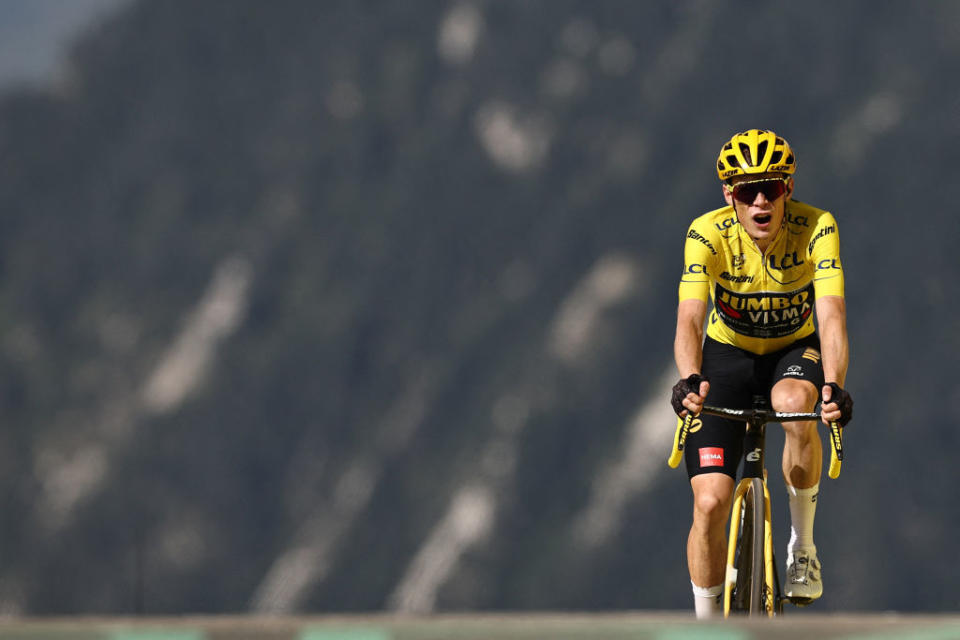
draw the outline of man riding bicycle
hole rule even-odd
[[[678,415],[699,414],[708,395],[713,405],[749,408],[754,395],[768,396],[774,411],[811,412],[822,398],[821,419],[845,424],[852,416],[852,400],[844,385],[848,361],[844,284],[836,222],[832,214],[792,199],[796,158],[787,141],[772,132],[754,129],[734,135],[721,150],[716,166],[727,206],[695,218],[685,237],[685,264],[680,286],[674,358],[682,379],[673,388],[672,404]],[[738,463],[742,455],[743,424],[704,414],[695,421],[686,440],[685,461],[694,497],[693,523],[686,546],[697,617],[708,617],[718,610],[725,565],[725,534]],[[822,449],[816,422],[786,423],[782,466],[791,512],[791,536],[787,551],[786,598],[807,602],[822,596],[820,565],[812,536],[822,462]],[[707,318],[708,298],[714,302]]]

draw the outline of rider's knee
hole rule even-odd
[[[798,382],[796,384],[784,385],[776,385],[771,396],[771,404],[776,411],[787,412],[808,412],[813,410],[818,398],[818,392],[814,386],[806,383]]]
[[[709,522],[720,520],[726,517],[729,507],[729,497],[726,492],[706,491],[700,491],[695,494],[694,499],[695,515]]]

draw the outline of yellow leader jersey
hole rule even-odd
[[[759,354],[776,351],[814,332],[813,304],[820,296],[844,296],[844,281],[840,258],[837,225],[832,214],[794,200],[787,200],[783,225],[766,252],[762,253],[740,225],[733,207],[729,206],[709,212],[695,219],[690,226],[685,241],[685,265],[679,288],[679,299],[713,300],[713,308],[709,315],[707,335],[716,340]]]

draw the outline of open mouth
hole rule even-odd
[[[754,222],[759,225],[764,225],[769,224],[772,218],[772,214],[758,214],[753,216]]]

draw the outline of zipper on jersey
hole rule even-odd
[[[761,291],[768,291],[768,283],[770,279],[767,262],[768,258],[780,243],[787,244],[786,237],[786,224],[787,208],[785,204],[784,209],[784,215],[781,221],[781,225],[775,237],[768,247],[766,251],[761,251],[756,242],[746,231],[743,224],[738,224],[738,237],[741,252],[744,250],[743,245],[746,244],[760,257],[761,268],[760,279]],[[736,211],[734,208],[734,213],[736,216]]]

